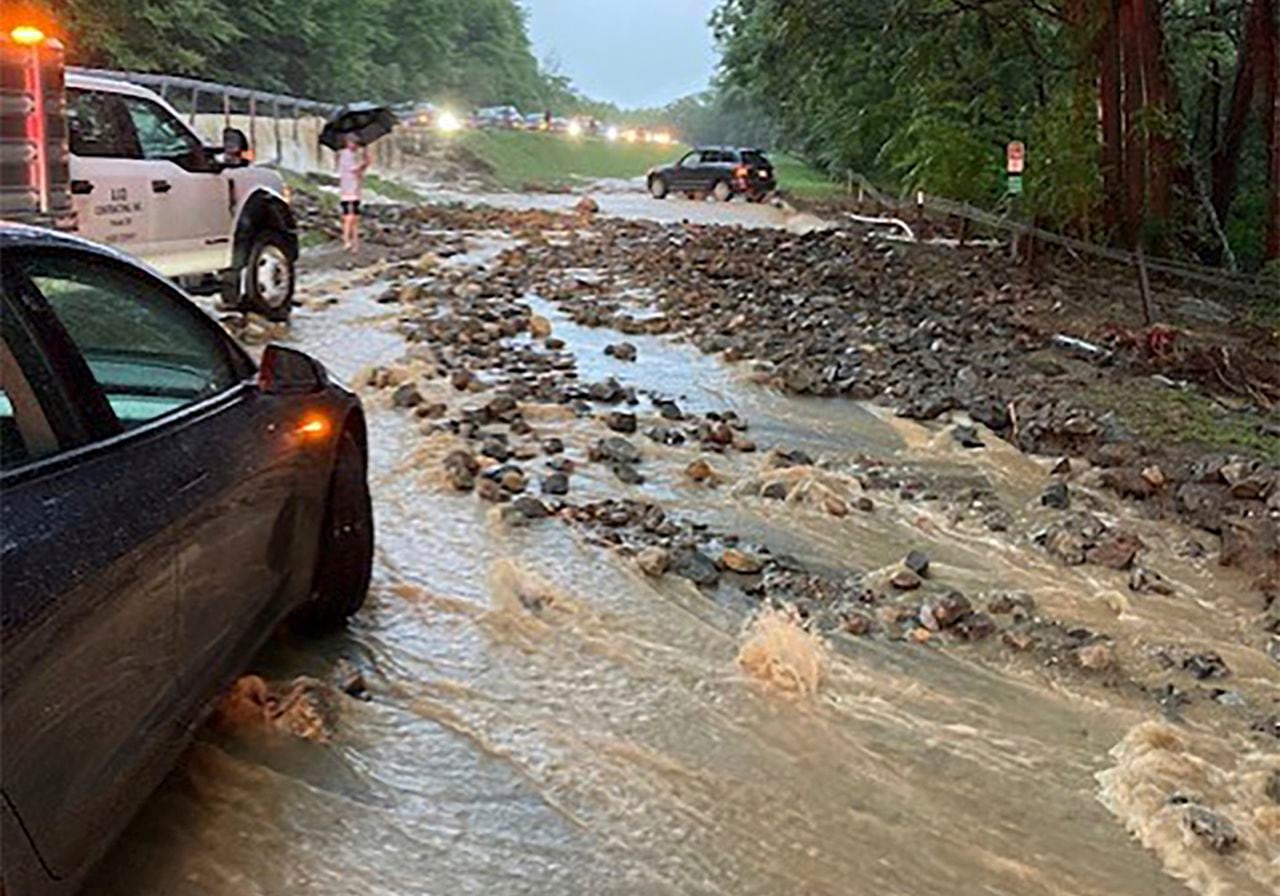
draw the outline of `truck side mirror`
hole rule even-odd
[[[248,139],[244,132],[238,129],[228,127],[223,130],[223,150],[224,162],[230,167],[236,167],[248,165],[250,161],[250,147]]]

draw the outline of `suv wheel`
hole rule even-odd
[[[371,578],[374,543],[374,522],[363,453],[350,429],[341,435],[331,480],[313,581],[311,600],[299,609],[294,619],[305,628],[316,630],[339,629],[365,602]]]
[[[666,197],[668,193],[668,186],[664,178],[659,175],[650,178],[649,185],[649,190],[652,196],[657,199],[662,199]]]
[[[245,267],[237,272],[232,281],[224,289],[224,303],[256,312],[274,321],[286,321],[290,315],[295,287],[295,271],[284,238],[274,231],[260,231],[254,238],[250,246]],[[238,295],[242,280],[244,284],[243,295]]]
[[[722,202],[727,202],[731,200],[733,195],[733,191],[731,185],[726,180],[721,180],[716,182],[713,189],[713,194],[716,200]]]

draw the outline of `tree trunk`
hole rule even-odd
[[[1179,171],[1178,147],[1174,137],[1176,120],[1179,113],[1176,92],[1169,73],[1163,37],[1163,23],[1160,7],[1156,0],[1137,0],[1142,18],[1138,22],[1143,72],[1145,123],[1147,141],[1150,213],[1159,222],[1168,222],[1173,214],[1172,181],[1183,179]]]
[[[1131,248],[1136,247],[1140,238],[1145,218],[1146,179],[1143,125],[1144,103],[1142,49],[1139,24],[1144,16],[1142,10],[1143,0],[1121,0],[1119,23],[1122,69],[1123,153],[1125,243]]]
[[[1120,49],[1118,13],[1120,0],[1099,0],[1098,9],[1100,18],[1098,40],[1100,111],[1102,138],[1100,165],[1104,191],[1104,219],[1107,229],[1113,233],[1121,231],[1125,223],[1122,186],[1123,180]]]
[[[1220,220],[1225,220],[1236,190],[1239,156],[1246,132],[1249,114],[1254,101],[1256,82],[1269,77],[1268,66],[1274,71],[1274,51],[1269,58],[1265,54],[1266,45],[1274,42],[1276,0],[1252,0],[1248,10],[1227,119],[1222,130],[1222,138],[1213,155],[1212,187],[1211,192],[1212,202]]]
[[[1259,61],[1263,68],[1264,92],[1263,120],[1266,130],[1268,153],[1268,216],[1266,226],[1265,249],[1264,256],[1268,261],[1280,259],[1280,32],[1280,26],[1276,21],[1276,1],[1269,0],[1270,27],[1265,29],[1266,35]]]

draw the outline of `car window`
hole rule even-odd
[[[200,142],[172,113],[153,101],[141,97],[125,96],[123,101],[134,128],[143,158],[150,160],[176,159],[191,155],[200,148]]]
[[[742,159],[744,163],[755,166],[769,166],[770,164],[768,159],[762,152],[750,150],[742,152]]]
[[[680,167],[695,167],[701,164],[702,154],[696,151],[687,154],[679,163]]]
[[[82,157],[141,158],[128,113],[118,95],[89,90],[67,89],[67,121],[71,154]]]
[[[240,381],[232,354],[218,334],[201,318],[199,311],[184,305],[156,282],[102,261],[75,255],[38,253],[17,262],[43,294],[85,360],[121,424],[127,429],[221,392]]]
[[[11,470],[31,461],[56,453],[61,447],[37,395],[6,339],[0,338],[0,470]]]

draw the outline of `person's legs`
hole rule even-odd
[[[351,251],[355,246],[358,209],[358,203],[351,200],[343,199],[340,203],[342,230],[342,239],[344,249]]]
[[[360,242],[360,202],[357,200],[352,203],[351,226],[351,247],[353,251],[358,251]]]

